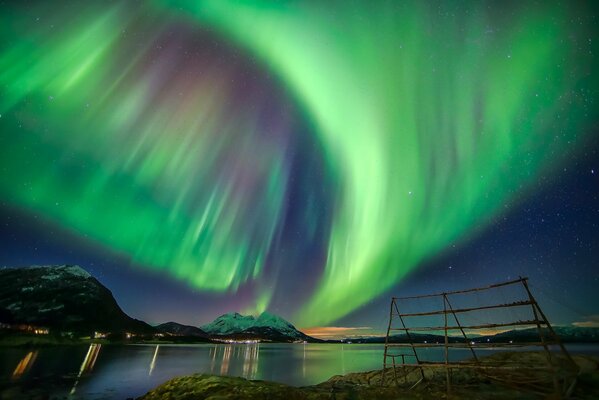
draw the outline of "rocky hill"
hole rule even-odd
[[[181,336],[198,337],[208,337],[208,334],[199,328],[193,326],[180,324],[175,322],[168,322],[156,326],[155,328],[160,332],[165,333],[171,335]]]
[[[27,324],[48,328],[55,331],[83,333],[88,334],[96,331],[116,333],[152,333],[156,330],[144,322],[129,317],[119,306],[110,291],[81,267],[68,265],[36,266],[20,268],[0,268],[0,316],[7,321],[0,321],[15,324]]]
[[[535,370],[525,369],[514,376],[521,378],[523,383],[504,382],[500,379],[489,379],[489,374],[478,369],[456,368],[452,371],[452,394],[448,397],[445,376],[439,369],[427,365],[421,368],[407,367],[397,372],[398,376],[397,381],[392,370],[378,370],[333,376],[328,381],[312,386],[297,387],[261,380],[247,380],[239,377],[217,376],[199,374],[174,378],[145,394],[139,400],[182,399],[216,399],[223,400],[252,399],[316,400],[343,399],[383,400],[406,399],[412,400],[449,398],[456,399],[477,399],[481,400],[520,399],[561,398],[557,393],[553,393],[552,375],[550,371],[539,368]],[[572,398],[589,400],[599,398],[599,360],[594,357],[575,355],[573,358],[579,369],[577,382],[572,391]],[[545,355],[541,352],[500,352],[484,358],[480,362],[492,364],[503,363],[544,366],[546,363]],[[565,359],[559,357],[557,367],[562,375],[569,365]]]

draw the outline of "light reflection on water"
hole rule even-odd
[[[85,357],[80,367],[79,372],[71,390],[68,394],[73,395],[76,393],[76,389],[81,377],[84,373],[88,373],[92,371],[98,357],[102,345],[93,343],[89,345],[89,347]]]
[[[12,380],[18,380],[33,364],[37,356],[38,351],[30,351],[19,361],[12,374]]]
[[[156,345],[156,346],[152,360],[150,364],[148,375],[152,376],[151,375],[155,367],[156,363],[156,361],[160,345]]]
[[[32,350],[13,348],[0,348],[0,398],[5,398],[7,393],[33,393],[37,396],[41,393],[52,396],[67,396],[71,399],[104,399],[137,397],[173,377],[197,373],[218,374],[281,382],[299,386],[315,384],[326,380],[333,375],[381,368],[383,349],[381,344],[262,344],[149,345],[113,346],[107,345],[48,347]],[[568,345],[573,353],[599,354],[599,345]],[[456,358],[469,357],[466,348],[462,354],[456,354]]]

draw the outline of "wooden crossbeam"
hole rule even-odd
[[[541,342],[526,342],[506,343],[476,342],[473,345],[471,342],[467,343],[461,342],[450,342],[446,344],[442,342],[438,343],[388,343],[387,346],[390,347],[434,347],[465,348],[471,347],[480,349],[500,347],[544,347],[544,345],[556,345],[560,343],[557,341],[545,341],[545,343]]]
[[[402,297],[392,297],[392,299],[397,300],[405,300],[425,298],[436,297],[440,297],[449,295],[462,294],[488,290],[505,286],[512,285],[523,282],[529,279],[526,277],[522,277],[515,280],[494,284],[483,287],[474,288],[465,290],[461,290],[445,292],[432,294],[412,296]]]
[[[426,312],[414,313],[401,313],[396,316],[405,318],[406,317],[428,316],[433,315],[441,315],[449,313],[464,313],[473,311],[491,309],[506,308],[524,306],[536,304],[529,300],[523,300],[510,303],[500,304],[496,304],[476,307],[456,309],[452,311],[446,310],[438,310]]]
[[[520,321],[504,323],[492,324],[486,324],[466,326],[448,326],[447,329],[450,330],[458,330],[465,329],[469,330],[482,329],[487,329],[500,327],[519,326],[535,326],[535,328],[538,323],[545,326],[545,322],[540,320],[528,320],[524,321]],[[393,327],[389,330],[406,331],[441,331],[445,329],[442,325],[437,327]]]

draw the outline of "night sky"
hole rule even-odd
[[[592,2],[481,2],[156,0],[147,2],[113,1],[0,2],[0,266],[79,264],[109,287],[127,314],[154,324],[171,320],[199,326],[226,312],[275,312],[302,328],[329,326],[356,327],[359,333],[377,332],[386,324],[389,297],[467,288],[525,276],[552,322],[599,327],[599,118],[598,9]]]

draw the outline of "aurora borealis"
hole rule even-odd
[[[3,5],[0,20],[0,194],[4,208],[32,215],[131,261],[131,268],[176,280],[200,292],[244,293],[241,307],[258,312],[270,308],[287,295],[294,304],[288,311],[299,326],[325,325],[337,320],[382,296],[455,243],[466,243],[492,227],[494,220],[534,194],[540,178],[567,167],[596,137],[598,87],[594,11],[590,5],[543,2],[426,2],[307,1],[157,0],[138,4],[127,2],[70,2]]]

